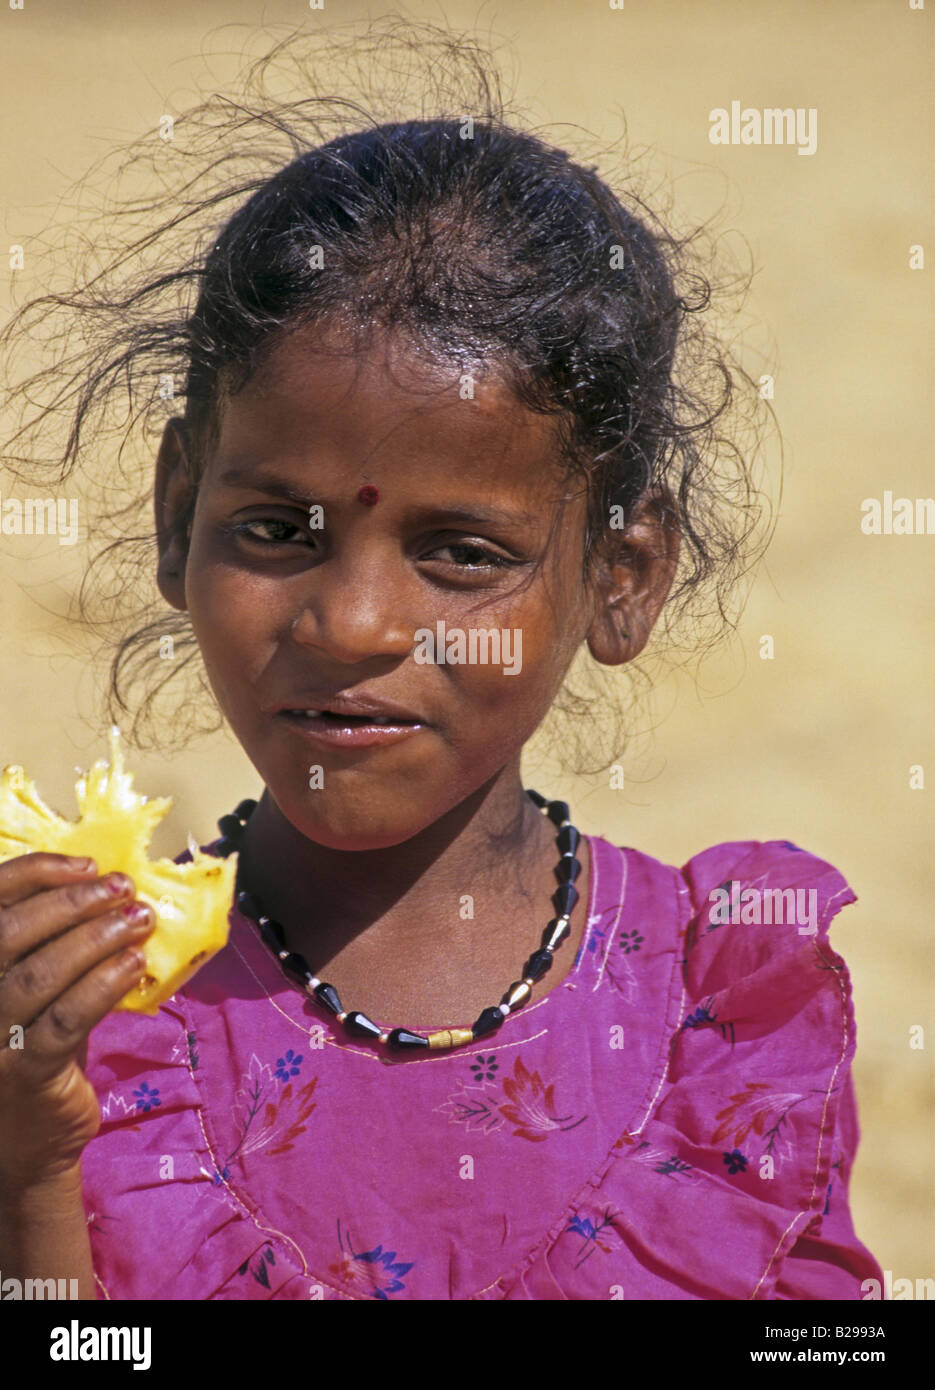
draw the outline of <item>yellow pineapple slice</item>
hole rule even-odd
[[[146,961],[144,978],[114,1007],[151,1015],[227,943],[238,856],[217,858],[190,844],[192,863],[177,864],[167,859],[149,859],[147,852],[153,832],[173,804],[170,798],[149,799],[132,790],[132,774],[125,772],[118,728],[110,730],[110,764],[100,759],[75,785],[80,816],[76,822],[63,819],[45,805],[20,766],[7,766],[0,777],[0,863],[30,852],[43,851],[95,858],[100,874],[116,871],[128,873],[136,886],[136,895],[156,913],[156,926],[143,945]]]

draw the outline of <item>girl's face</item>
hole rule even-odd
[[[567,500],[553,530],[566,489],[555,463],[555,423],[522,407],[498,380],[477,379],[472,400],[461,376],[432,366],[413,353],[380,341],[366,358],[323,352],[321,330],[302,329],[278,345],[244,389],[222,401],[219,432],[199,485],[188,552],[174,578],[161,567],[160,584],[171,604],[188,611],[219,706],[284,816],[308,839],[341,850],[376,849],[402,843],[500,775],[519,785],[519,752],[545,716],[595,616],[596,596],[581,583],[586,504],[582,495]],[[337,699],[389,702],[407,715],[397,734],[341,736],[338,718],[306,720],[296,711],[321,710]],[[156,499],[171,508],[173,493],[164,444]],[[378,501],[368,506],[357,497],[362,485],[377,489]],[[499,660],[489,635],[499,633]]]

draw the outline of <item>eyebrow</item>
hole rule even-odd
[[[304,507],[323,502],[321,497],[293,486],[274,474],[267,473],[260,469],[246,469],[230,468],[218,476],[221,484],[243,488],[285,498]],[[428,518],[444,518],[506,524],[526,523],[533,524],[541,520],[540,516],[531,512],[466,504],[422,508],[419,515]]]

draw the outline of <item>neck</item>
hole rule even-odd
[[[505,904],[516,910],[530,902],[546,904],[556,885],[552,870],[556,861],[555,830],[524,793],[517,762],[420,832],[395,847],[359,851],[336,850],[305,838],[284,816],[267,789],[246,828],[240,854],[239,883],[256,897],[266,913],[283,924],[290,947],[306,955],[310,964],[331,957],[364,932],[372,945],[417,957],[434,943],[453,936],[483,938],[486,924],[501,932]],[[472,914],[467,918],[461,910],[469,894]]]

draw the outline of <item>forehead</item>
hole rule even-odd
[[[549,477],[561,481],[556,419],[528,409],[515,397],[502,372],[445,364],[418,344],[380,335],[355,351],[336,333],[325,335],[319,327],[307,326],[282,338],[266,353],[247,383],[233,394],[222,394],[215,460],[262,459],[348,470],[354,478],[362,471],[385,466],[425,481],[426,475],[448,475],[466,485],[471,481],[523,489],[540,488]]]

